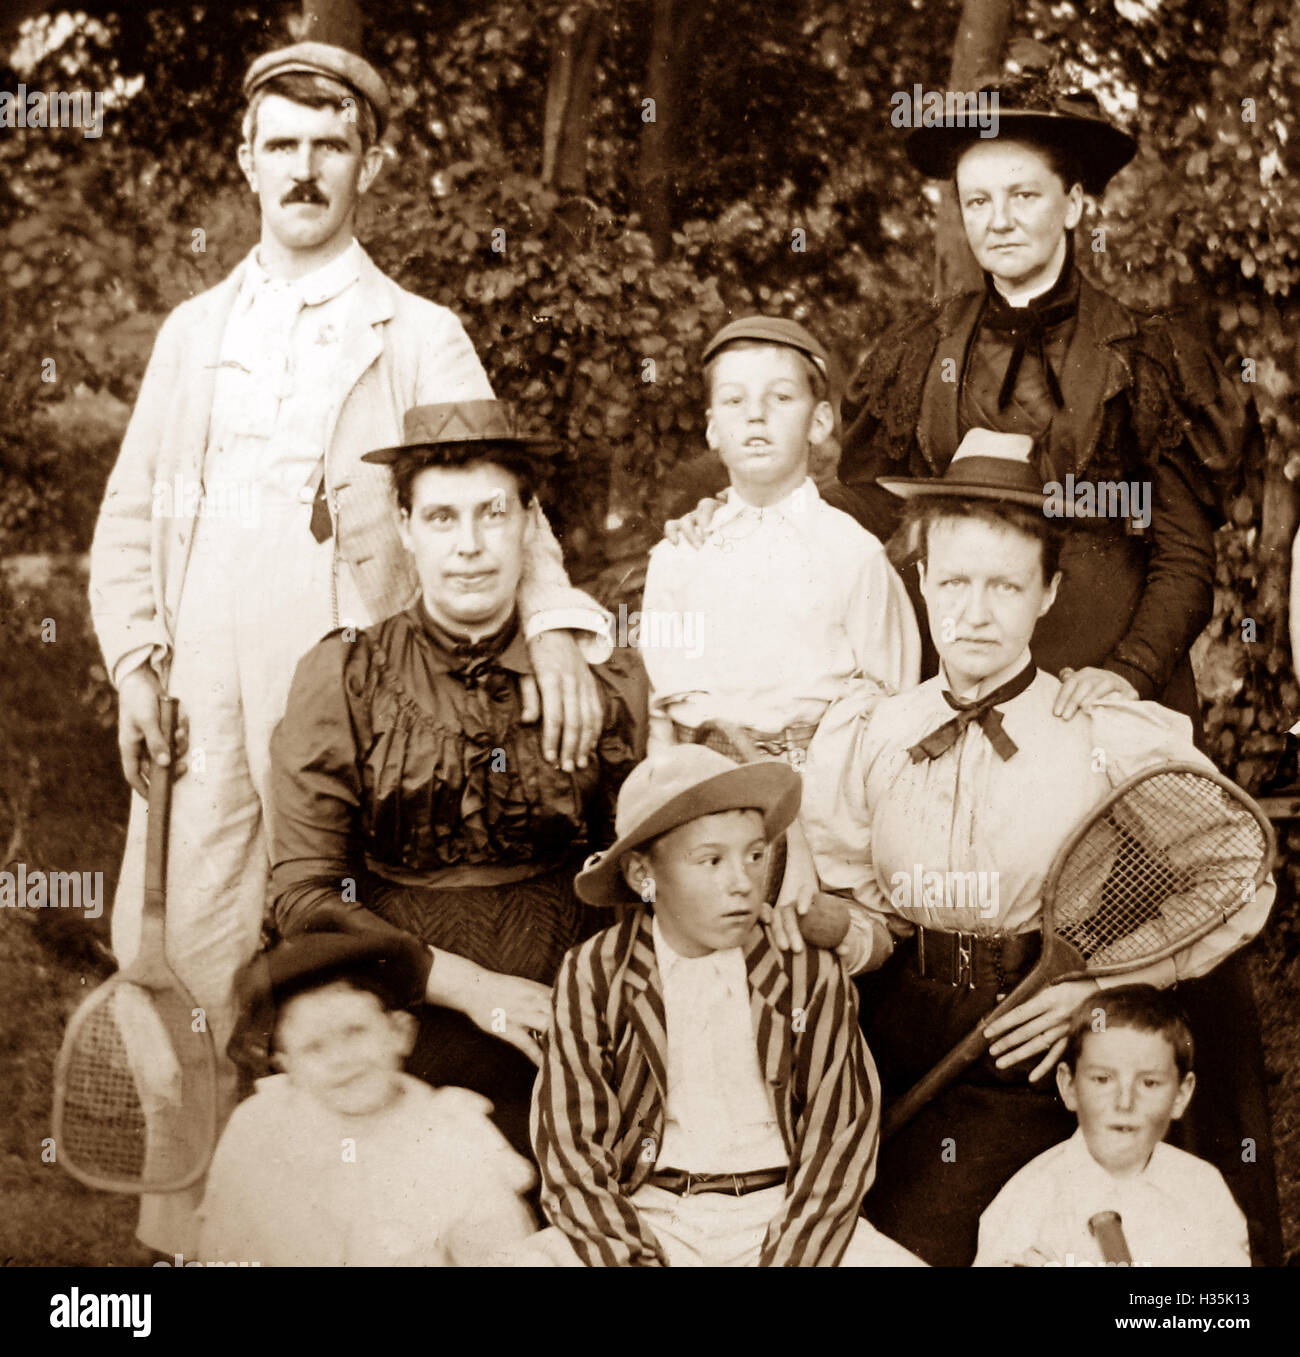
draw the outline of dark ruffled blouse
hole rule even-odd
[[[284,715],[271,740],[272,829],[274,920],[282,935],[323,926],[389,929],[377,910],[390,882],[411,888],[479,889],[506,874],[555,877],[613,838],[613,811],[621,781],[645,752],[646,682],[638,657],[625,649],[594,670],[606,710],[603,730],[588,768],[565,773],[542,757],[539,725],[522,725],[519,677],[533,672],[516,619],[499,633],[478,643],[463,642],[440,629],[419,604],[349,638],[346,631],[333,632],[304,656],[297,669]]]

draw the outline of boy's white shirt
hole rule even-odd
[[[761,509],[747,504],[734,488],[712,518],[703,547],[661,541],[651,552],[640,620],[639,644],[651,683],[650,740],[652,749],[673,744],[672,720],[693,727],[708,719],[726,719],[766,733],[820,720],[828,706],[862,678],[891,693],[917,684],[921,644],[911,603],[880,542],[847,515],[825,504],[810,477],[778,503]]]
[[[760,1070],[744,952],[740,947],[712,952],[701,958],[685,958],[665,940],[657,918],[652,919],[652,933],[663,991],[667,1041],[667,1083],[663,1140],[656,1167],[705,1172],[741,1173],[786,1166],[790,1162],[770,1095]]]
[[[1209,1163],[1165,1143],[1157,1144],[1144,1171],[1129,1178],[1114,1177],[1090,1155],[1080,1129],[1072,1137],[1035,1158],[1008,1181],[981,1217],[975,1266],[1094,1266],[1103,1264],[1100,1246],[1089,1230],[1088,1221],[1100,1211],[1117,1211],[1134,1266],[1250,1266],[1247,1223],[1220,1172]]]
[[[401,1095],[373,1114],[350,1116],[332,1111],[281,1074],[257,1081],[255,1094],[237,1107],[218,1144],[201,1210],[200,1259],[268,1266],[409,1265],[430,1266],[486,1262],[496,1253],[525,1239],[537,1226],[518,1195],[535,1181],[532,1166],[516,1154],[487,1117],[492,1105],[480,1095],[458,1088],[434,1089],[408,1074],[399,1074]]]

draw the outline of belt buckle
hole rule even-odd
[[[739,1198],[742,1194],[740,1180],[741,1175],[731,1174],[734,1195]]]
[[[973,960],[974,954],[974,935],[959,931],[955,936],[956,941],[953,986],[959,986],[964,983],[972,990],[975,985]]]
[[[681,1195],[687,1197],[691,1196],[693,1191],[693,1176],[691,1171],[684,1171],[685,1183]]]

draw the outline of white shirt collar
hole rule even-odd
[[[807,477],[786,496],[772,505],[764,506],[753,506],[744,499],[733,485],[730,489],[726,500],[716,511],[710,523],[711,531],[720,528],[746,514],[762,520],[773,519],[783,519],[797,523],[805,521],[809,511],[822,500],[812,477]]]
[[[652,916],[652,935],[661,977],[666,984],[670,975],[714,975],[725,979],[734,968],[736,958],[740,958],[743,966],[743,953],[740,947],[711,952],[699,958],[687,957],[676,951],[665,937],[656,916]]]
[[[333,299],[359,278],[362,253],[359,242],[353,237],[343,252],[312,271],[293,280],[273,279],[260,264],[256,247],[250,252],[243,291],[250,298],[263,291],[281,291],[287,294],[296,294],[303,306],[316,306]]]
[[[1160,1191],[1178,1191],[1178,1185],[1176,1173],[1171,1180],[1170,1170],[1174,1168],[1177,1156],[1170,1154],[1170,1148],[1163,1142],[1157,1143],[1147,1164],[1138,1173],[1124,1177],[1114,1176],[1091,1155],[1081,1128],[1077,1128],[1066,1144],[1067,1171],[1085,1181],[1093,1181],[1104,1187],[1112,1187],[1122,1190],[1127,1185],[1140,1185]]]

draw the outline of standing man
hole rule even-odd
[[[188,723],[189,769],[174,791],[168,885],[168,959],[201,1005],[219,1055],[224,1116],[234,1105],[236,1074],[223,1053],[233,1025],[232,977],[257,949],[270,872],[265,825],[269,743],[299,657],[334,627],[363,627],[409,605],[418,587],[400,540],[386,470],[360,462],[362,452],[401,440],[403,412],[411,406],[491,397],[489,381],[457,317],[403,290],[376,268],[352,235],[357,202],[378,175],[390,98],[381,77],[364,59],[330,44],[302,43],[261,56],[249,69],[239,164],[262,210],[260,243],[223,283],[176,308],[159,333],[103,504],[91,550],[90,607],[109,673],[119,692],[119,741],[126,778],[135,791],[113,923],[113,949],[124,966],[138,949],[148,766],[164,756],[158,702],[164,691],[178,698]],[[608,656],[604,617],[595,602],[569,587],[557,543],[539,509],[533,508],[519,604],[543,702],[532,692],[525,720],[544,706],[543,748],[567,770],[584,763],[601,723],[600,702],[585,662]],[[143,1198],[138,1237],[156,1251],[193,1255],[199,1186],[194,1192]],[[581,653],[568,628],[587,633]]]

